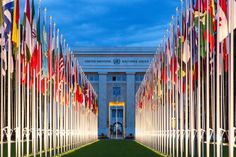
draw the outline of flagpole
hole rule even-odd
[[[7,137],[8,153],[8,157],[11,157],[11,89],[10,91],[11,87],[11,82],[10,78],[11,72],[10,73],[11,69],[11,66],[14,66],[12,65],[11,64],[11,56],[12,58],[11,53],[12,55],[11,46],[11,36],[12,35],[8,34],[8,61],[7,78],[7,82],[8,88],[7,93],[8,97],[7,99],[8,105],[7,103],[8,107],[8,111],[7,109],[8,117],[8,122],[7,133]]]
[[[217,57],[217,61],[216,65],[217,63],[216,70],[216,156],[219,157],[221,156],[220,151],[221,138],[220,121],[220,89],[219,85],[220,77],[220,73],[219,69],[220,63],[219,56],[220,58],[219,36],[219,15],[218,13],[217,19],[217,55],[216,53]],[[217,12],[219,12],[220,7],[219,4],[219,0],[217,0]]]
[[[65,148],[66,142],[66,106],[65,108],[66,104],[66,91],[67,93],[66,83],[69,83],[67,82],[65,83],[64,84],[64,98],[63,113],[63,118],[64,116],[63,121],[63,152],[67,151],[66,150]],[[64,38],[64,42],[63,47],[65,52],[66,50],[65,44],[66,42]],[[68,77],[67,78],[68,71],[66,69],[65,73],[66,81]],[[67,58],[68,57],[67,55],[67,51],[66,54]],[[67,66],[66,68],[68,68]]]
[[[33,142],[32,146],[33,144],[32,150],[35,157],[36,155],[36,144],[37,140],[36,135],[36,127],[35,112],[36,114],[35,110],[36,106],[35,105],[35,80],[36,74],[34,69],[33,72],[33,87],[32,92],[33,90],[32,94],[33,98],[32,96],[32,118],[33,116],[32,123],[32,144]]]
[[[234,112],[234,75],[235,77],[234,70],[234,31],[234,25],[236,22],[235,20],[234,22],[234,9],[236,9],[234,3],[236,3],[232,0],[229,2],[232,2],[228,5],[229,9],[229,20],[228,20],[230,28],[230,35],[229,39],[230,43],[229,60],[229,76],[228,80],[229,84],[228,93],[229,93],[228,97],[229,101],[228,111],[228,115],[229,137],[228,136],[229,142],[229,157],[233,157],[235,153],[234,150],[235,135],[234,132],[235,131],[234,124],[235,113]]]
[[[189,103],[188,99],[189,95],[188,94],[188,60],[189,62],[188,57],[189,54],[186,54],[191,52],[189,52],[188,39],[188,25],[187,21],[190,19],[186,19],[190,17],[187,17],[191,15],[189,15],[189,11],[188,0],[186,0],[186,18],[185,23],[186,21],[185,28],[186,26],[185,31],[187,31],[183,33],[186,33],[186,39],[185,39],[187,43],[187,47],[185,48],[188,50],[185,50],[186,56],[186,60],[187,58],[185,65],[186,63],[186,84],[185,91],[186,89],[185,98],[185,156],[188,156],[189,154],[189,149],[188,151],[189,145],[189,130],[188,126],[189,122],[188,119],[189,119],[188,115],[189,111],[188,106],[189,106],[188,101]]]
[[[197,91],[197,144],[198,142],[197,146],[198,150],[197,151],[198,157],[201,157],[201,116],[200,118],[201,114],[200,112],[201,108],[201,101],[200,97],[201,91],[201,86],[200,67],[201,67],[200,64],[201,63],[200,58],[201,60],[200,55],[200,41],[201,43],[200,34],[200,15],[198,15],[198,80],[197,84],[198,82]],[[198,11],[201,12],[200,3],[200,1],[198,1]]]
[[[1,68],[0,71],[1,78],[0,76],[1,80],[1,92],[2,94],[0,95],[1,97],[1,109],[0,107],[1,111],[0,109],[1,113],[5,113],[4,112],[3,108],[4,104],[3,106],[4,103],[3,98],[4,98],[3,81],[4,77],[3,76],[3,60],[1,55],[0,58],[1,56],[0,61],[1,66],[0,67]],[[1,151],[0,153],[2,157],[3,155],[3,125],[4,127],[3,122],[4,115],[2,114],[1,115],[1,121],[0,126],[1,124],[0,130],[1,128],[0,132],[1,130]],[[1,26],[1,33],[2,35],[4,31],[3,30],[3,26]],[[1,51],[3,50],[2,45],[3,47],[3,42],[0,43],[1,45]],[[5,86],[4,87],[5,89]]]
[[[54,41],[53,43],[55,47],[54,48],[54,53],[55,51],[54,57],[57,56],[56,60],[58,61],[58,63],[54,62],[54,78],[53,93],[54,93],[53,96],[53,111],[52,109],[53,117],[53,132],[52,130],[53,136],[53,154],[55,157],[56,153],[56,132],[57,134],[56,130],[57,124],[56,113],[57,115],[56,99],[57,94],[56,91],[56,86],[57,82],[56,84],[57,79],[56,76],[58,76],[57,73],[57,65],[55,65],[59,63],[59,58],[58,56],[60,56],[56,54],[58,49],[57,49],[57,43],[56,28],[56,23],[54,23]]]
[[[194,111],[193,94],[193,82],[192,84],[193,78],[193,72],[192,68],[193,64],[192,60],[193,52],[193,31],[192,33],[193,28],[191,27],[193,27],[192,23],[193,21],[193,17],[191,16],[193,11],[193,7],[192,0],[190,0],[190,9],[191,7],[190,12],[190,54],[191,52],[190,57],[190,99],[189,97],[190,103],[190,127],[191,133],[190,131],[191,141],[191,157],[194,157],[194,138],[195,136],[194,131],[195,133],[194,128],[194,121],[195,123],[194,116]]]
[[[178,88],[179,81],[177,76],[176,87],[176,91],[175,89],[176,97],[176,104],[175,102],[176,106],[176,142],[175,140],[176,144],[176,157],[180,156],[179,155],[179,100],[178,96],[179,97],[178,89],[179,87]],[[178,75],[179,66],[178,61],[179,49],[178,51],[179,43],[177,38],[176,58],[177,56],[177,74],[175,75]],[[176,19],[177,27],[179,27],[178,24],[178,14],[179,10],[177,6],[176,11]]]
[[[50,86],[49,84],[50,88],[49,86],[50,89],[49,94],[50,92],[49,97],[49,128],[50,126],[49,133],[50,138],[49,143],[50,147],[49,152],[50,156],[52,156],[52,148],[51,150],[52,146],[52,121],[53,123],[52,118],[52,60],[51,56],[52,58],[52,54],[51,47],[52,49],[52,44],[55,44],[53,43],[52,42],[52,16],[50,16],[50,24],[49,22],[50,27],[49,30],[50,28],[49,38],[50,42],[49,40],[50,46],[49,46],[50,48],[48,56],[49,54],[50,56],[49,75]]]
[[[182,28],[181,34],[180,45],[181,49],[180,56],[181,60],[180,67],[180,141],[181,139],[180,144],[180,149],[181,153],[180,156],[182,157],[184,148],[183,149],[184,141],[184,118],[183,111],[184,113],[183,107],[184,103],[183,105],[183,63],[182,59],[183,55],[182,56],[183,48],[182,40],[184,33]],[[183,25],[183,0],[179,0],[181,1],[181,21]],[[183,26],[182,27],[183,29]]]

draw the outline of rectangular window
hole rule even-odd
[[[113,87],[113,97],[117,97],[121,95],[121,88],[119,87]]]

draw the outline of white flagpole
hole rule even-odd
[[[45,75],[44,78],[44,93],[45,91],[44,96],[44,149],[45,157],[47,157],[48,145],[48,122],[47,111],[48,113],[47,108],[47,91],[46,93],[47,89],[46,87],[47,83],[47,79]],[[47,10],[45,7],[44,11],[44,15],[45,25],[46,23],[46,16]]]
[[[190,57],[190,94],[189,98],[190,102],[190,128],[191,132],[190,133],[191,139],[190,144],[191,142],[191,157],[194,157],[194,138],[195,136],[194,131],[195,133],[194,128],[194,121],[195,123],[194,116],[194,111],[193,94],[193,86],[192,82],[193,78],[193,72],[192,68],[193,64],[192,60],[193,52],[193,44],[192,46],[193,41],[193,37],[192,26],[193,28],[192,24],[193,20],[192,16],[190,16],[190,26],[191,24],[190,29],[190,54],[191,52]],[[190,0],[190,15],[192,15],[193,9],[193,7],[192,0]]]
[[[2,73],[4,72],[2,72],[3,68],[2,70],[3,66],[3,62],[2,58],[0,58],[0,62],[1,64],[0,69],[1,67],[0,71],[1,87],[1,93],[3,94],[0,94],[1,98],[1,105],[0,112],[3,113],[4,113],[3,107],[4,101],[3,102],[4,95],[3,85],[5,89],[5,86],[3,84],[3,80],[4,78]],[[4,116],[5,115],[1,114],[1,121],[0,126],[1,124],[0,128],[1,134],[1,143],[0,141],[1,145],[1,149],[0,147],[1,150],[0,155],[3,156],[3,120]],[[3,29],[3,26],[1,26],[1,30],[2,40],[3,38],[3,31],[4,33]],[[3,42],[0,43],[1,47],[1,51],[3,51],[2,45],[3,47]],[[2,57],[1,55],[0,57]]]
[[[201,64],[200,58],[201,60],[200,55],[200,51],[201,53],[200,46],[201,39],[200,36],[200,14],[198,17],[198,78],[197,95],[197,151],[198,157],[201,157],[201,111],[200,113],[201,107],[201,101],[200,97],[201,91],[201,82],[200,79],[201,81],[200,73],[201,75],[200,70],[201,65],[200,62]],[[198,1],[198,11],[201,12],[200,3],[200,1]]]
[[[188,99],[189,95],[188,94],[188,59],[185,64],[186,64],[186,85],[184,86],[186,86],[185,90],[186,88],[185,95],[185,156],[188,157],[189,153],[189,149],[188,151],[189,145],[189,130],[188,126],[189,124],[189,120],[187,119],[189,119],[188,115],[189,111],[188,106],[189,106],[188,101],[189,103]],[[192,15],[189,15],[189,9],[188,0],[186,0],[186,13],[185,17],[186,15],[186,21],[185,19],[186,24],[185,24],[186,26],[185,31],[187,31],[183,33],[186,33],[186,39],[185,39],[187,43],[188,46],[188,25],[187,21],[190,19],[187,19],[188,18],[190,17],[187,17]],[[189,51],[189,49],[187,45],[187,50],[185,50],[186,52],[184,53],[191,53],[187,51]],[[189,56],[187,54],[185,55]]]
[[[11,114],[11,78],[10,80],[11,76],[11,66],[14,66],[12,65],[11,64],[12,51],[11,42],[11,33],[9,33],[8,36],[8,60],[7,79],[8,91],[7,89],[8,93],[7,92],[8,97],[7,99],[8,105],[7,103],[8,109],[7,111],[8,115],[8,122],[7,133],[7,137],[8,153],[8,157],[11,157],[11,131],[12,133],[11,126],[11,117],[12,119]]]
[[[34,77],[33,75],[33,77],[34,81],[33,79],[34,84],[33,82],[32,97],[33,95],[32,100],[32,147],[33,145],[32,150],[35,157],[36,155],[36,144],[37,140],[36,133],[36,127],[35,112],[36,114],[35,110],[36,106],[35,105],[35,79],[36,75],[35,74],[35,69],[33,72]]]
[[[229,21],[228,19],[230,29],[229,29],[231,34],[230,35],[229,41],[230,41],[229,61],[229,73],[228,84],[229,82],[228,97],[229,101],[228,108],[228,115],[229,137],[229,157],[233,157],[236,152],[234,152],[235,147],[234,149],[235,136],[234,131],[235,131],[234,124],[235,113],[234,112],[234,75],[235,77],[234,68],[234,39],[234,23],[236,23],[236,21],[234,21],[234,12],[234,3],[236,3],[234,0],[230,0],[230,4],[228,5],[229,9]]]
[[[67,93],[66,89],[67,91],[66,84],[64,84],[64,98],[63,113],[63,152],[67,151],[66,150],[65,148],[66,144],[66,106],[65,108],[66,104],[66,91]],[[64,44],[63,45],[64,51],[66,51],[65,42],[66,44],[65,38],[64,40]],[[68,72],[64,75],[67,77]],[[67,56],[67,51],[66,54]],[[66,68],[68,68],[67,66]],[[67,62],[66,63],[67,65]]]
[[[220,149],[221,149],[220,144],[221,146],[221,138],[220,121],[220,84],[219,86],[220,80],[220,57],[220,53],[219,32],[219,24],[220,26],[219,19],[220,19],[219,15],[219,11],[220,7],[219,0],[217,0],[217,10],[218,14],[217,19],[217,55],[216,72],[216,156],[219,157],[221,156]]]
[[[51,45],[50,46],[50,50],[48,55],[51,55],[50,59],[50,68],[49,66],[50,71],[49,76],[50,80],[49,81],[50,84],[49,87],[50,85],[49,89],[50,87],[49,91],[50,89],[49,94],[49,128],[50,126],[49,131],[49,149],[50,147],[49,151],[49,155],[52,156],[52,121],[53,123],[52,118],[52,59],[51,57],[53,57],[52,54],[52,49],[51,51],[52,45],[55,43],[52,43],[52,16],[50,16],[50,24],[49,22],[50,28],[49,41]]]
[[[178,88],[179,88],[178,86],[179,82],[178,77],[176,83],[176,88],[175,93],[176,91],[176,104],[175,102],[176,106],[176,142],[175,140],[176,144],[176,157],[180,156],[179,155],[179,95]],[[178,16],[179,12],[178,14],[179,10],[177,6],[176,11],[176,23],[179,23],[177,22],[179,17]],[[178,53],[179,42],[178,42],[177,43],[177,47],[176,54],[177,52],[176,56],[178,59],[179,52]],[[178,60],[177,61],[177,72],[179,69]],[[178,41],[178,38],[177,40]]]
[[[183,106],[183,77],[182,73],[183,69],[182,56],[183,49],[182,38],[184,31],[183,33],[183,29],[180,30],[182,30],[181,33],[181,37],[180,41],[181,40],[180,44],[181,48],[180,56],[181,60],[180,67],[180,153],[181,151],[180,156],[182,157],[184,148],[183,149],[184,141],[184,117],[183,113],[184,115]],[[181,21],[183,24],[183,0],[181,0]]]
[[[210,102],[209,89],[209,74],[210,76],[209,69],[209,45],[208,47],[209,39],[209,35],[207,35],[207,42],[206,40],[207,46],[206,63],[206,156],[209,157],[210,155],[210,105],[209,100]],[[206,23],[207,27],[207,33],[209,33],[209,0],[207,0],[207,25]]]
[[[53,102],[53,112],[52,110],[53,116],[53,133],[52,131],[53,135],[53,154],[55,157],[56,153],[56,144],[57,138],[56,140],[57,136],[56,138],[57,131],[56,133],[57,125],[57,118],[56,120],[58,112],[57,109],[57,103],[56,99],[57,95],[56,90],[56,84],[57,84],[56,82],[58,78],[56,78],[56,76],[59,77],[59,76],[56,72],[59,70],[55,68],[59,67],[58,66],[58,64],[57,66],[55,61],[54,66],[54,84],[53,93],[54,91],[53,97],[54,95]],[[55,45],[54,50],[55,54],[53,54],[57,56],[57,61],[58,61],[57,64],[59,63],[60,58],[58,54],[58,34],[56,34],[56,23],[54,23],[54,38],[55,40],[53,44]],[[56,54],[57,52],[57,55]]]

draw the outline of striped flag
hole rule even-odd
[[[59,67],[59,77],[60,83],[64,78],[64,60],[62,51],[62,47],[60,44],[60,54]]]

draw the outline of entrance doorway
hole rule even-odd
[[[125,134],[125,103],[123,102],[110,102],[109,105],[109,135],[111,139],[123,139]]]

